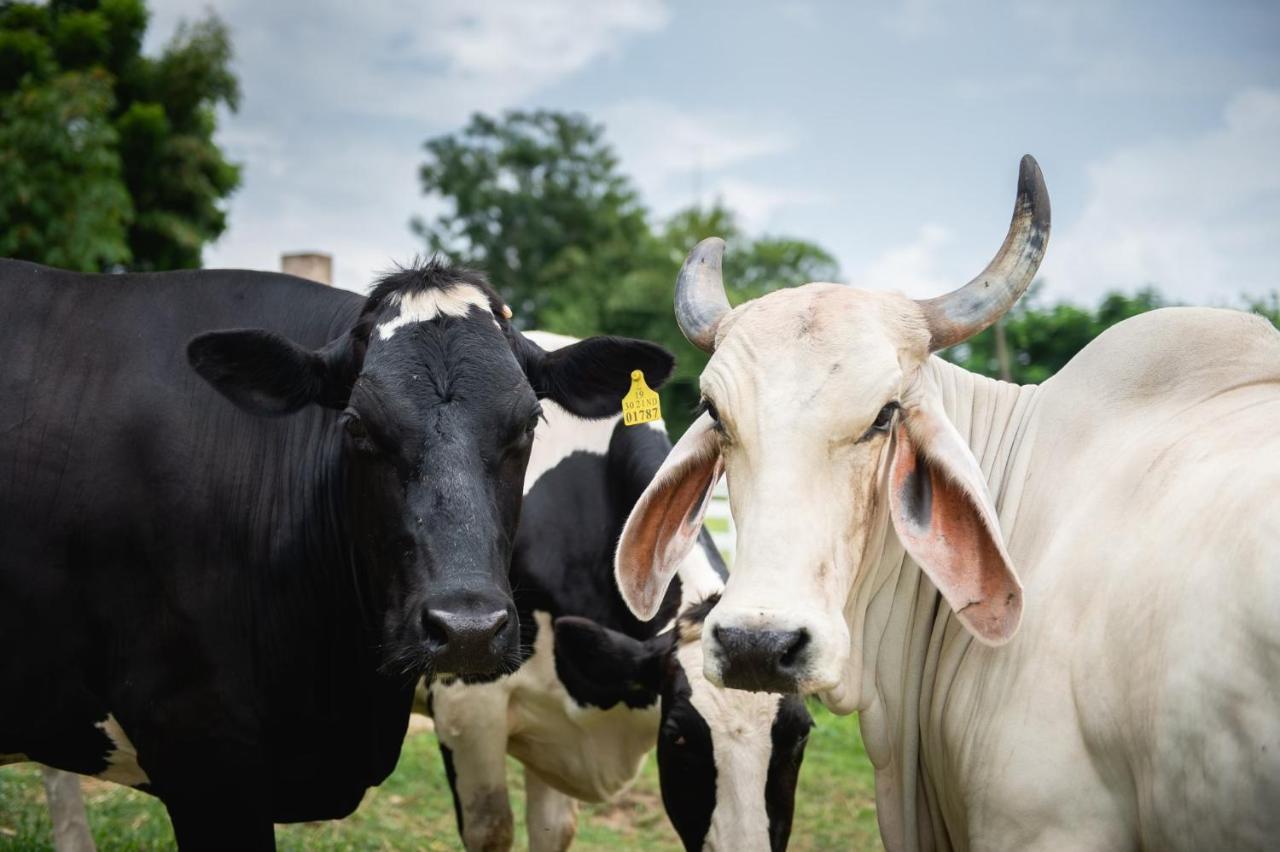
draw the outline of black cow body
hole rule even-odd
[[[607,341],[567,372],[508,326],[499,302],[399,328],[386,325],[413,296],[448,295],[457,271],[431,265],[388,280],[368,299],[283,275],[235,271],[87,277],[11,261],[0,261],[0,314],[9,322],[0,344],[0,746],[0,762],[18,757],[133,784],[164,799],[181,846],[271,846],[272,823],[342,817],[391,772],[399,755],[417,675],[448,656],[452,671],[490,671],[513,662],[516,626],[505,577],[538,395],[575,400],[564,387],[594,369],[617,374],[575,401],[583,413],[607,412],[638,366],[662,380],[671,360],[652,346]],[[469,292],[497,298],[473,275]],[[215,329],[251,327],[258,331],[207,334]]]

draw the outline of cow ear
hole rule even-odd
[[[893,525],[906,550],[937,587],[963,625],[984,644],[1000,645],[1012,638],[1020,624],[1023,591],[1005,546],[984,477],[972,453],[944,413],[924,407],[905,410],[895,431],[890,477],[890,506]]]
[[[638,619],[649,620],[656,614],[671,579],[697,540],[713,490],[723,471],[718,441],[710,416],[704,413],[692,424],[672,450],[632,510],[621,535],[615,561],[615,577],[625,602]]]
[[[209,332],[196,336],[187,345],[188,361],[198,374],[240,408],[255,415],[276,416],[291,414],[312,403],[331,408],[345,408],[358,370],[357,347],[351,335],[346,335],[315,351],[305,349],[282,335],[262,329],[234,329]]]
[[[554,657],[557,674],[569,695],[580,704],[588,704],[606,709],[620,703],[633,708],[648,707],[657,700],[661,685],[664,657],[671,638],[666,634],[647,640],[639,640],[603,626],[589,619],[575,616],[562,616],[555,621]]]
[[[609,336],[593,337],[547,352],[523,336],[518,335],[519,355],[531,384],[539,398],[549,398],[571,413],[584,418],[603,418],[620,413],[623,398],[630,389],[632,371],[641,370],[649,387],[657,390],[670,375],[674,366],[674,356],[661,346],[645,341]]]

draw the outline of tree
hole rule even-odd
[[[67,73],[40,85],[23,85],[16,93],[0,102],[0,256],[28,259],[70,269],[95,270],[125,263],[130,257],[127,235],[132,209],[117,152],[118,135],[107,117],[112,99],[109,82],[99,73]]]
[[[229,162],[213,141],[218,107],[238,107],[238,83],[230,70],[231,50],[227,28],[213,15],[193,25],[182,25],[158,58],[140,55],[148,16],[143,0],[55,0],[47,5],[0,1],[0,193],[0,253],[85,271],[111,268],[158,269],[200,266],[203,246],[226,230],[225,200],[239,184],[239,167]]]
[[[626,177],[619,172],[616,156],[603,139],[603,128],[582,116],[544,111],[513,112],[498,119],[476,114],[462,132],[433,139],[424,144],[429,156],[419,172],[424,194],[443,200],[446,209],[431,222],[415,216],[411,225],[431,251],[484,270],[512,305],[518,324],[578,333],[609,326],[605,311],[609,292],[634,270],[650,236],[643,207]]]

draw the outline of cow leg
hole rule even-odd
[[[499,684],[436,686],[432,687],[431,704],[436,731],[452,792],[460,834],[468,852],[505,852],[513,847],[514,829],[506,779],[507,717],[508,695]]]
[[[79,775],[45,766],[42,769],[45,792],[53,829],[54,849],[58,852],[95,852],[96,848],[89,826],[81,789]]]
[[[578,813],[578,804],[577,800],[555,789],[541,780],[535,773],[526,768],[524,773],[526,788],[526,818],[530,852],[563,852],[569,848],[576,834]]]

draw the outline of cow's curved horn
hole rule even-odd
[[[677,279],[675,298],[675,313],[680,330],[690,342],[706,352],[714,352],[716,330],[721,320],[730,310],[722,279],[722,259],[726,243],[720,238],[712,237],[703,240],[693,248],[684,262]]]
[[[931,334],[930,351],[937,351],[959,343],[984,330],[1010,309],[1030,284],[1043,257],[1050,230],[1050,205],[1040,168],[1032,156],[1026,154],[1021,161],[1017,196],[1010,228],[998,253],[980,274],[958,290],[939,297],[918,301],[928,323]]]

